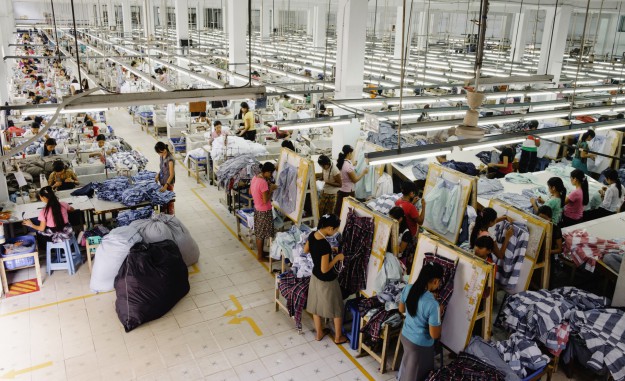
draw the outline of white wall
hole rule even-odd
[[[28,23],[43,22],[45,9],[40,2],[26,1],[13,1],[13,5],[15,20],[21,23]]]

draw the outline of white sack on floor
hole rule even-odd
[[[174,241],[178,246],[186,265],[190,266],[198,262],[200,252],[199,247],[191,235],[188,229],[183,225],[181,221],[174,216],[165,214],[153,214],[151,218],[133,221],[130,225],[136,228],[146,243],[154,243],[169,239]]]
[[[97,247],[90,282],[90,289],[95,292],[104,292],[114,290],[114,280],[131,247],[136,243],[141,242],[142,238],[136,228],[128,226],[124,226],[112,230],[109,234],[103,237],[101,244]]]

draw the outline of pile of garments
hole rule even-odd
[[[367,141],[388,149],[397,149],[398,139],[399,136],[397,131],[390,122],[381,121],[379,124],[379,132],[375,133],[370,133],[368,137],[367,136]],[[402,141],[401,140],[402,147],[405,147],[406,139],[403,137],[401,137]]]
[[[136,175],[132,176],[132,178],[133,182],[146,181],[155,181],[157,173],[152,171],[141,171],[136,174]]]
[[[226,161],[220,165],[216,175],[219,186],[226,189],[237,189],[240,182],[246,182],[250,180],[255,176],[260,173],[260,163],[255,159],[253,155],[240,155]]]
[[[452,160],[448,160],[440,164],[444,167],[461,172],[470,176],[477,176],[479,172],[473,163],[469,162],[461,162]]]
[[[499,179],[495,179],[479,178],[478,181],[478,196],[489,199],[494,197],[503,192],[504,188]]]
[[[451,363],[440,368],[430,373],[426,381],[447,381],[451,380],[458,381],[468,380],[473,381],[506,381],[506,375],[490,364],[486,362],[486,360],[470,354],[466,352],[460,352],[456,358]]]
[[[311,229],[306,225],[302,224],[300,226],[294,225],[286,232],[278,232],[272,242],[270,250],[270,256],[275,260],[281,260],[282,256],[283,256],[292,263],[294,258],[293,252],[303,240],[304,244],[310,233]]]
[[[104,182],[94,184],[97,194],[97,198],[106,201],[117,202],[121,202],[122,193],[129,187],[130,183],[129,179],[126,177],[121,176],[113,178],[103,181]]]
[[[213,140],[211,151],[211,157],[214,159],[218,159],[224,157],[232,157],[242,155],[260,156],[269,154],[265,146],[254,142],[249,141],[237,136],[220,136]],[[224,140],[226,141],[227,146],[226,148]]]
[[[361,316],[365,318],[368,322],[359,330],[363,335],[363,342],[371,347],[376,346],[380,341],[383,330],[386,325],[390,327],[398,327],[403,321],[402,317],[398,310],[398,305],[400,301],[402,292],[406,284],[400,281],[389,281],[385,286],[382,292],[373,297],[354,299],[347,303],[355,303]]]
[[[508,297],[505,301],[496,320],[495,325],[512,332],[516,332],[531,340],[536,340],[543,344],[553,355],[558,355],[566,348],[571,328],[569,323],[572,315],[577,311],[585,311],[606,307],[609,303],[609,299],[572,287],[563,287],[552,290],[526,291]]]
[[[106,156],[106,165],[107,169],[114,170],[125,170],[140,171],[144,169],[148,162],[148,159],[141,153],[135,150],[127,152],[117,152]]]
[[[499,157],[500,153],[496,151],[482,151],[476,154],[476,155],[480,160],[483,164],[487,165],[491,163],[498,163],[499,161]]]
[[[78,240],[82,246],[86,246],[86,242],[87,238],[92,237],[103,237],[110,233],[110,231],[106,226],[99,224],[97,224],[91,229],[85,231],[80,235]]]
[[[578,230],[563,232],[563,256],[568,259],[574,262],[576,266],[584,266],[587,271],[594,272],[596,261],[602,259],[606,256],[614,257],[619,263],[625,253],[625,239],[606,239],[590,236],[587,231],[578,229]]]
[[[136,220],[149,218],[153,212],[153,207],[145,207],[134,210],[129,210],[123,211],[119,213],[116,219],[118,226],[127,226],[132,222]]]
[[[515,193],[507,192],[505,193],[500,193],[495,196],[495,198],[526,212],[533,213],[533,209],[530,198],[526,193],[521,194]]]
[[[160,192],[160,185],[155,182],[153,178],[149,180],[137,182],[136,184],[132,185],[127,177],[120,176],[112,179],[106,180],[100,183],[94,184],[97,194],[98,199],[106,201],[117,202],[122,203],[127,206],[135,206],[146,201],[150,201],[152,205],[164,205],[175,199],[175,193],[171,191]]]
[[[403,196],[400,192],[396,194],[388,194],[382,195],[378,197],[367,202],[366,206],[372,210],[376,211],[385,215],[388,215],[389,211],[395,206],[395,202]]]

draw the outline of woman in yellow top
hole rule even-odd
[[[241,114],[244,122],[243,129],[240,130],[238,135],[249,141],[255,141],[256,135],[256,131],[255,120],[253,112],[251,111],[247,102],[241,102]]]
[[[76,174],[70,169],[65,168],[65,165],[63,161],[58,160],[53,163],[53,171],[50,175],[48,180],[48,184],[52,187],[53,190],[60,190],[73,189],[78,183],[78,178]]]

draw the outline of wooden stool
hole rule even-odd
[[[401,326],[390,328],[388,324],[384,326],[384,327],[380,337],[382,341],[382,351],[380,355],[379,355],[370,347],[363,343],[363,335],[361,332],[359,335],[359,342],[358,353],[357,357],[362,357],[366,354],[363,354],[363,350],[368,354],[372,356],[380,365],[380,373],[385,373],[386,369],[386,364],[388,356],[388,346],[391,339],[397,337],[399,341],[399,335],[401,331]],[[368,320],[363,317],[361,320],[360,326],[363,328]]]
[[[35,267],[36,277],[38,285],[41,290],[42,284],[42,280],[39,261],[38,255],[38,251],[36,249],[34,252],[21,254],[17,255],[13,255],[9,257],[0,257],[0,275],[2,283],[2,287],[5,295],[10,291],[6,273],[5,262],[13,261],[22,259],[33,258],[34,264],[8,269],[10,271],[18,270],[27,268],[31,267]]]

